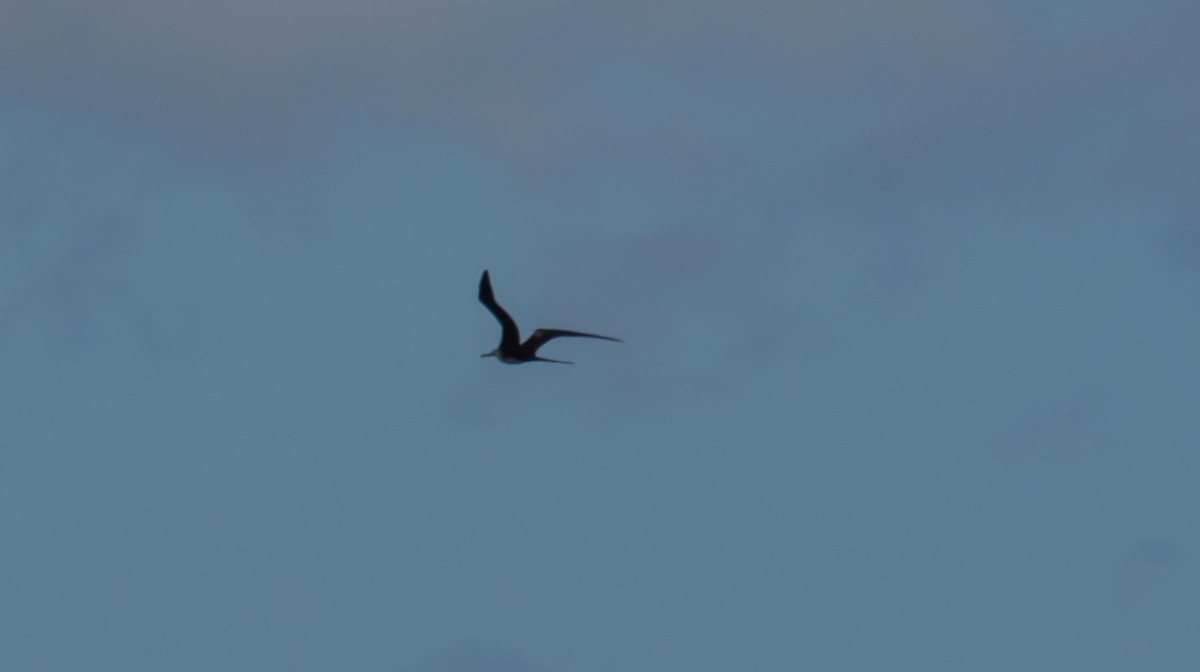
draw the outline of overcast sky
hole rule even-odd
[[[364,2],[0,0],[0,657],[11,670],[462,672],[906,670],[1193,670],[1200,653],[1200,6],[1187,0],[664,2]],[[483,268],[520,324],[610,333],[626,342],[555,340],[542,353],[577,364],[506,366],[478,356],[496,346],[500,329],[475,296]]]

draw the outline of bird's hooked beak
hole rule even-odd
[[[480,355],[481,358],[492,357],[496,357],[497,355],[497,350],[493,350],[493,351]]]

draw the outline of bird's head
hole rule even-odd
[[[489,352],[482,354],[480,358],[493,357],[499,357],[499,347]]]

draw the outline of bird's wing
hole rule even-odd
[[[612,337],[589,333],[569,330],[540,328],[535,330],[525,342],[523,347],[534,352],[546,342],[555,338],[562,337],[583,337],[622,342],[620,339]]]
[[[502,327],[501,350],[512,351],[518,347],[520,339],[518,327],[513,319],[496,301],[490,281],[489,272],[485,270],[481,277],[478,296],[479,300],[494,316],[500,323]]]

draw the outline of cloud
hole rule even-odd
[[[283,8],[272,2],[223,2],[170,6],[134,0],[103,4],[12,1],[0,37],[0,89],[11,96],[63,104],[139,124],[165,125],[169,133],[227,149],[260,143],[268,148],[325,140],[315,129],[340,109],[490,147],[510,161],[562,165],[578,155],[601,159],[614,140],[627,156],[656,138],[659,149],[679,136],[717,130],[711,109],[768,106],[793,117],[776,119],[776,132],[812,117],[867,115],[878,125],[909,113],[976,105],[1025,110],[1054,108],[1073,92],[1134,78],[1180,56],[1196,54],[1184,32],[1166,26],[1196,21],[1195,13],[1176,3],[1101,13],[1085,8],[1056,18],[1039,9],[931,0],[907,3],[822,1],[791,5],[759,1],[739,4],[662,2],[559,5],[551,3],[304,3]],[[1147,34],[1167,38],[1147,51]],[[640,108],[635,101],[657,94],[659,101]]]

